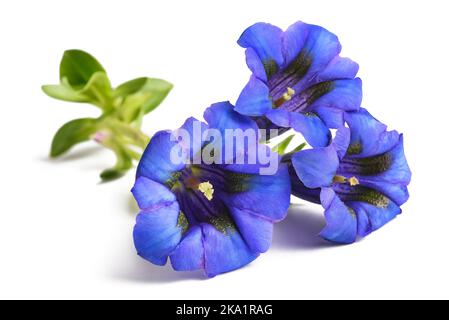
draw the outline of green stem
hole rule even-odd
[[[143,133],[140,129],[133,127],[130,125],[120,121],[116,119],[106,118],[103,122],[104,127],[108,129],[118,136],[126,138],[129,143],[139,147],[145,149],[148,144],[150,140],[150,137]]]

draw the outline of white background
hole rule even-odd
[[[0,2],[0,137],[1,141],[0,174],[0,298],[165,298],[191,299],[232,298],[236,299],[313,298],[449,298],[449,266],[447,230],[449,226],[447,136],[449,110],[448,99],[449,50],[447,33],[449,29],[447,1],[261,1],[91,1],[14,0]],[[146,118],[143,129],[150,134],[162,129],[176,128],[190,115],[201,117],[203,109],[214,102],[228,99],[234,102],[249,77],[244,58],[244,51],[235,43],[242,31],[254,22],[267,21],[284,28],[298,20],[321,25],[338,35],[343,45],[343,54],[361,63],[360,75],[364,82],[364,106],[391,127],[405,133],[406,152],[413,175],[410,200],[403,208],[403,214],[379,231],[351,246],[329,246],[315,236],[324,224],[321,207],[303,205],[291,210],[289,217],[276,227],[272,249],[246,268],[207,281],[198,273],[176,273],[169,267],[155,267],[137,257],[132,243],[132,229],[136,212],[129,191],[133,183],[133,171],[117,182],[99,184],[98,173],[115,162],[113,155],[89,143],[76,148],[61,160],[51,161],[47,157],[51,138],[60,125],[73,118],[98,115],[92,106],[65,103],[48,98],[39,90],[42,84],[58,83],[58,64],[64,50],[72,48],[83,49],[95,55],[106,68],[114,84],[142,76],[160,77],[175,83],[175,88],[160,108]]]

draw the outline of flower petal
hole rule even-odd
[[[223,132],[227,129],[239,129],[243,130],[252,129],[256,132],[258,129],[257,124],[253,120],[234,111],[234,106],[228,102],[220,102],[211,105],[204,113],[204,117],[208,124],[210,128],[214,128],[219,130]]]
[[[170,260],[173,267],[176,271],[193,271],[195,270],[204,269],[204,252],[202,236],[202,228],[199,226],[193,226],[186,234],[183,238],[180,243],[170,256]]]
[[[401,205],[407,201],[409,196],[406,186],[411,182],[411,172],[404,154],[403,139],[403,135],[401,134],[397,145],[391,150],[382,156],[388,160],[388,166],[384,168],[384,171],[373,176],[360,176],[360,182],[375,189],[380,191],[394,201],[397,205]]]
[[[361,108],[358,112],[349,112],[345,114],[345,119],[351,130],[351,143],[348,151],[350,156],[356,158],[364,158],[382,154],[392,149],[399,142],[399,134],[395,131],[387,131],[387,127],[369,114],[369,112],[365,109]]]
[[[273,109],[266,114],[267,118],[275,124],[281,127],[288,128],[292,127],[296,131],[301,133],[309,144],[314,147],[323,147],[328,145],[331,138],[331,134],[328,128],[318,116],[312,113],[304,114],[295,112],[291,112],[281,109]]]
[[[351,79],[339,80],[332,81],[332,90],[325,94],[320,97],[311,104],[308,108],[308,110],[313,110],[319,107],[335,108],[347,111],[357,111],[361,105],[362,97],[362,83],[359,77],[355,79]]]
[[[173,135],[177,137],[182,137],[187,140],[185,141],[180,140],[179,143],[183,150],[188,154],[191,159],[199,153],[205,142],[203,139],[203,135],[208,128],[207,124],[196,119],[192,117],[187,119],[183,125],[178,129],[173,132]],[[184,134],[189,134],[185,138],[181,132],[184,131]]]
[[[245,48],[251,48],[256,51],[261,60],[265,65],[273,61],[279,66],[283,65],[284,59],[282,52],[282,29],[267,23],[256,23],[245,30],[238,41],[239,45]]]
[[[396,205],[393,201],[389,201],[388,205],[384,207],[378,207],[365,202],[349,202],[347,203],[356,213],[359,221],[358,226],[358,232],[359,236],[363,237],[378,229],[394,218],[397,215],[401,213],[400,207]]]
[[[350,131],[348,128],[344,127],[340,127],[336,132],[335,137],[332,142],[332,146],[336,151],[340,160],[345,156],[348,147],[350,142]]]
[[[292,192],[292,194],[297,197],[306,201],[312,202],[313,203],[320,204],[320,194],[321,190],[320,188],[310,189],[312,188],[307,188],[301,181],[297,175],[293,165],[289,164],[289,170]]]
[[[321,231],[320,235],[327,240],[339,243],[347,244],[355,242],[357,235],[357,220],[353,211],[341,201],[332,189],[328,188],[323,188],[321,192],[321,201],[325,211],[326,224],[325,228]]]
[[[309,34],[309,25],[300,21],[298,21],[292,25],[284,32],[282,37],[283,39],[283,47],[285,58],[285,64],[286,66],[293,62],[298,56],[304,47],[304,46]]]
[[[315,75],[324,70],[325,70],[328,65],[341,51],[341,46],[336,35],[321,27],[314,25],[305,25],[299,22],[288,28],[284,34],[284,51],[287,52],[287,61],[291,62],[302,52],[312,61],[306,75],[303,79],[304,84],[309,82]]]
[[[339,164],[339,159],[336,151],[332,146],[324,148],[319,148],[300,151],[292,156],[292,163],[300,180],[302,181],[305,186],[312,189],[322,187],[330,186],[337,171]]]
[[[157,265],[165,265],[168,257],[180,242],[182,233],[182,227],[178,224],[179,210],[179,206],[177,202],[173,202],[169,206],[165,206],[153,211],[142,211],[137,217],[133,235],[136,249],[139,255],[143,258]]]
[[[259,56],[255,50],[253,48],[249,47],[250,48],[247,48],[245,52],[246,58],[246,62],[249,68],[257,78],[265,82],[268,80],[265,68]]]
[[[144,176],[150,179],[164,184],[170,180],[175,172],[179,171],[185,167],[185,160],[187,156],[170,131],[160,131],[154,135],[142,156],[137,169],[137,177]],[[171,151],[180,156],[180,163],[174,163],[171,159]]]
[[[214,153],[214,157],[215,163],[234,163],[238,157],[247,157],[247,155],[251,150],[255,150],[259,140],[259,129],[257,123],[248,117],[235,112],[233,106],[228,102],[222,102],[211,105],[205,112],[204,117],[211,128],[219,130],[222,136],[216,138],[221,140],[217,141],[214,140],[212,145],[221,150],[220,154]],[[245,139],[247,133],[250,135]],[[243,142],[245,146],[240,146]],[[230,131],[231,129],[235,131]]]
[[[259,79],[253,75],[250,79],[248,83],[242,91],[236,103],[235,111],[243,115],[254,116],[262,116],[267,112],[272,109],[273,103],[270,97],[269,89],[266,84]]]
[[[285,218],[290,202],[290,196],[291,188],[287,165],[280,165],[275,175],[261,175],[257,173],[245,173],[245,171],[254,170],[248,165],[234,165],[227,168],[234,170],[241,170],[234,173],[228,172],[228,176],[232,175],[230,182],[224,192],[223,199],[228,207],[246,211],[270,221],[279,221]],[[257,165],[252,166],[257,168]]]
[[[273,226],[273,222],[259,216],[254,215],[253,213],[246,210],[240,210],[236,208],[231,208],[231,214],[236,225],[240,233],[250,249],[254,252],[258,252],[263,253],[267,251],[271,245],[272,240]]]
[[[338,128],[343,126],[344,124],[344,111],[340,109],[336,109],[331,107],[325,107],[317,106],[315,107],[314,108],[314,112],[318,115],[328,128]]]
[[[304,137],[307,142],[313,147],[324,147],[328,145],[332,137],[330,132],[328,128],[320,118],[316,114],[312,113],[303,114],[301,113],[291,113],[291,127],[296,131],[301,133]]]
[[[142,176],[137,179],[133,188],[132,187],[132,192],[138,204],[140,209],[148,211],[154,210],[162,207],[171,205],[172,203],[176,201],[176,196],[165,186],[159,183]]]
[[[359,69],[359,65],[355,62],[348,58],[344,58],[339,56],[337,56],[331,60],[324,70],[318,75],[317,80],[320,82],[325,81],[329,81],[337,79],[353,79],[357,74]]]
[[[203,234],[203,238],[205,258],[205,272],[209,277],[213,277],[219,274],[231,271],[242,267],[255,260],[260,254],[252,251],[248,246],[241,236],[240,233],[235,230],[230,230],[225,234],[208,224],[202,224]]]

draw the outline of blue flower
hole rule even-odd
[[[345,114],[345,119],[350,128],[343,127],[339,129],[333,142],[327,147],[301,151],[284,159],[289,165],[292,183],[292,193],[300,198],[317,203],[321,203],[325,210],[326,226],[321,232],[321,236],[330,241],[341,243],[353,243],[358,236],[363,237],[383,226],[401,212],[400,206],[406,202],[409,196],[407,188],[411,178],[411,173],[404,154],[403,141],[402,135],[395,131],[387,131],[386,126],[375,119],[364,108],[359,112]]]
[[[154,136],[143,155],[137,170],[137,177],[132,192],[141,210],[134,229],[134,242],[139,255],[145,259],[157,265],[164,265],[169,257],[174,269],[180,271],[203,270],[210,277],[242,267],[257,258],[259,254],[268,250],[271,243],[273,223],[283,219],[288,209],[291,191],[287,166],[281,164],[274,175],[259,175],[259,169],[264,166],[259,161],[255,164],[207,164],[202,161],[194,162],[196,155],[207,146],[207,139],[188,142],[174,139],[174,131],[161,131]],[[201,132],[211,129],[217,129],[222,132],[226,129],[251,129],[257,132],[257,126],[254,121],[233,111],[233,106],[228,103],[217,103],[207,109],[204,115],[208,125],[192,118],[188,119],[182,127],[194,136],[195,124],[202,123],[199,127]],[[173,151],[184,156],[191,164],[175,164],[170,159]],[[270,152],[266,146],[259,145],[266,153]],[[245,153],[252,152],[248,148]]]
[[[250,27],[243,33],[238,42],[242,47],[246,48],[246,63],[253,73],[248,83],[241,93],[236,103],[236,111],[255,118],[260,128],[267,129],[278,129],[282,132],[292,128],[303,134],[306,140],[314,147],[323,147],[328,145],[331,139],[329,128],[340,128],[343,124],[343,114],[347,111],[356,111],[360,106],[362,98],[362,87],[361,80],[355,77],[358,71],[358,64],[349,59],[340,57],[341,46],[336,36],[320,26],[311,25],[298,21],[284,32],[277,27],[266,23],[258,23]]]

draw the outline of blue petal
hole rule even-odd
[[[321,201],[325,210],[326,226],[321,232],[320,235],[327,240],[339,243],[347,244],[355,242],[357,235],[357,219],[347,206],[341,201],[332,189],[328,188],[323,188],[321,194]]]
[[[340,160],[345,156],[348,147],[350,142],[350,131],[348,128],[344,127],[340,127],[337,131],[335,137],[332,142],[332,146],[336,151]]]
[[[390,157],[391,164],[387,170],[375,176],[361,176],[360,181],[362,184],[373,188],[380,191],[394,201],[397,205],[401,205],[407,201],[409,196],[406,186],[410,183],[411,177],[411,172],[404,154],[403,140],[403,136],[400,134],[398,143],[388,154]]]
[[[271,109],[266,115],[266,117],[276,125],[280,127],[289,128],[291,127],[291,112],[288,111],[283,109]]]
[[[399,134],[395,131],[388,132],[386,125],[383,124],[370,115],[366,109],[361,108],[358,112],[349,112],[345,114],[345,119],[351,130],[351,147],[358,146],[355,148],[350,148],[358,151],[350,156],[354,157],[362,158],[380,155],[390,150],[395,146],[396,146],[399,140]]]
[[[341,51],[341,46],[336,35],[319,26],[313,25],[308,25],[308,31],[307,38],[302,49],[307,55],[311,57],[312,61],[311,65],[305,78],[306,82],[320,72],[324,70],[328,65]],[[293,45],[291,41],[285,40],[284,45],[285,51],[289,46]],[[285,39],[295,38],[293,36],[287,36],[289,30],[286,31]],[[297,37],[302,37],[303,32],[301,27],[301,35],[297,35]],[[294,32],[295,28],[291,31]]]
[[[233,105],[228,102],[220,102],[211,105],[204,113],[204,117],[208,124],[210,128],[218,129],[223,132],[226,129],[239,129],[243,130],[252,129],[256,132],[258,129],[257,124],[252,120],[248,117],[242,115],[234,111]]]
[[[330,107],[323,107],[318,106],[314,107],[314,112],[318,115],[328,128],[333,128],[335,129],[343,126],[344,124],[344,111],[342,110]]]
[[[304,46],[309,34],[309,25],[299,21],[292,25],[284,32],[283,37],[283,46],[285,58],[285,65],[289,65],[299,54],[304,47]]]
[[[195,270],[204,269],[204,251],[202,237],[202,228],[199,226],[193,226],[186,234],[183,238],[178,246],[170,256],[170,260],[173,267],[176,271],[191,271]]]
[[[258,143],[255,146],[251,145],[251,148],[245,148],[245,154],[244,163],[239,162],[235,161],[230,164],[224,164],[219,166],[224,170],[240,173],[245,173],[253,175],[258,175],[261,173],[261,169],[268,169],[270,165],[277,164],[279,169],[279,163],[281,159],[279,155],[275,152],[268,146],[264,144]],[[269,175],[278,175],[279,173],[276,169],[276,172],[267,173]],[[253,156],[253,160],[249,161],[249,155]],[[251,162],[255,159],[255,163]],[[262,162],[262,156],[264,157]],[[271,167],[275,169],[275,166]]]
[[[358,179],[361,185],[371,188],[378,191],[386,196],[396,203],[399,207],[400,206],[405,203],[409,198],[409,193],[407,188],[407,184],[391,182],[373,179],[368,179],[365,177],[359,176]]]
[[[327,81],[331,81],[337,79],[353,79],[357,74],[359,69],[359,65],[355,62],[348,58],[343,58],[339,56],[330,61],[330,62],[323,71],[321,71],[317,78],[318,82]]]
[[[319,107],[334,108],[343,110],[348,111],[357,111],[361,105],[362,97],[362,84],[361,79],[358,78],[354,79],[337,80],[333,81],[333,89],[324,95],[319,98],[309,106],[308,110],[313,110]]]
[[[401,209],[392,201],[390,201],[387,207],[377,207],[372,205],[365,202],[349,202],[347,203],[357,214],[359,222],[358,225],[358,235],[363,237],[374,231],[378,229],[394,218],[397,215],[401,213]]]
[[[282,30],[277,27],[267,23],[256,23],[245,30],[238,41],[239,45],[245,48],[251,48],[255,50],[263,63],[265,63],[271,60],[275,61],[280,66],[284,63],[284,58],[282,52]]]
[[[137,217],[133,235],[136,249],[139,255],[143,258],[157,265],[165,265],[168,257],[179,243],[181,239],[182,229],[178,224],[179,206],[176,201],[167,206],[164,206],[152,211],[142,211]]]
[[[328,145],[331,139],[331,134],[328,128],[320,118],[316,114],[312,113],[303,114],[301,113],[291,113],[291,127],[296,131],[301,133],[304,137],[307,142],[313,147],[324,147]]]
[[[175,172],[179,171],[185,167],[184,159],[178,164],[171,161],[170,155],[172,151],[176,154],[183,158],[187,157],[182,148],[175,140],[176,140],[172,133],[167,131],[160,131],[154,135],[142,156],[137,169],[137,177],[143,176],[155,181],[162,183],[165,183],[170,180]]]
[[[375,178],[381,179],[387,182],[398,184],[409,184],[411,180],[411,172],[406,159],[405,156],[403,142],[403,134],[399,135],[399,140],[396,146],[391,150],[387,153],[391,156],[391,165],[388,170]]]
[[[291,185],[289,178],[288,169],[286,165],[280,165],[275,175],[259,175],[258,172],[251,172],[250,175],[243,175],[242,181],[234,181],[234,184],[239,184],[238,188],[238,192],[226,193],[222,195],[224,201],[228,207],[251,212],[253,215],[262,217],[271,221],[279,221],[285,218],[290,202]],[[251,165],[234,165],[228,168],[240,173],[248,173],[249,169],[252,171],[258,166],[254,164],[252,169],[250,169]]]
[[[302,181],[305,186],[312,189],[331,185],[339,165],[339,160],[338,155],[334,147],[330,146],[331,147],[311,149],[298,152],[292,156],[292,163],[300,180]]]
[[[254,116],[262,116],[267,112],[272,109],[273,103],[270,97],[269,89],[266,84],[257,78],[253,75],[250,79],[248,83],[244,88],[241,93],[236,103],[235,111],[236,111],[243,115]]]
[[[254,252],[258,252],[262,253],[266,252],[269,248],[271,244],[272,240],[273,226],[273,222],[256,215],[255,215],[250,211],[244,210],[240,210],[236,208],[232,208],[231,213],[234,221],[240,233],[250,249]]]
[[[302,183],[297,175],[295,170],[293,166],[289,164],[289,171],[291,184],[292,192],[293,195],[299,198],[313,203],[320,204],[320,194],[321,190],[320,188],[312,189],[308,188]]]
[[[170,205],[176,201],[176,196],[165,186],[159,183],[142,176],[137,179],[133,188],[132,187],[132,192],[138,204],[140,209],[145,210],[153,210],[161,207]]]
[[[255,76],[261,80],[266,82],[268,80],[265,68],[261,60],[256,51],[252,48],[248,48],[245,52],[246,58],[246,62],[249,68],[253,73]]]
[[[211,277],[240,268],[250,263],[258,257],[259,253],[252,251],[236,230],[230,230],[225,234],[219,231],[211,225],[203,224],[203,238],[205,258],[205,269],[207,276]]]
[[[275,124],[281,127],[289,128],[292,127],[296,131],[301,133],[309,144],[314,147],[323,147],[328,145],[331,138],[331,134],[328,128],[318,116],[312,113],[304,114],[296,112],[291,112],[281,109],[274,109],[266,114],[267,118]]]
[[[217,137],[218,141],[213,140],[211,147],[215,147],[215,149],[221,150],[220,154],[214,153],[214,159],[215,163],[234,163],[234,160],[239,156],[246,157],[249,151],[256,149],[259,139],[259,129],[256,122],[248,117],[235,112],[232,105],[228,102],[215,103],[205,111],[204,116],[208,123],[211,129],[216,129],[220,131],[221,136]],[[246,133],[253,135],[252,139],[247,138],[242,141],[239,136],[244,137]],[[245,146],[239,147],[239,141],[245,143]],[[233,132],[227,131],[226,130],[231,129],[236,130]],[[230,147],[233,148],[231,153]],[[247,144],[251,142],[251,146]]]
[[[181,147],[190,158],[191,159],[196,156],[203,146],[205,142],[203,139],[203,135],[208,128],[207,124],[196,119],[192,117],[186,120],[182,127],[174,131],[173,135],[177,137],[182,137],[178,141]],[[185,132],[189,135],[187,137],[183,137],[181,132]],[[184,138],[184,142],[182,138]]]

